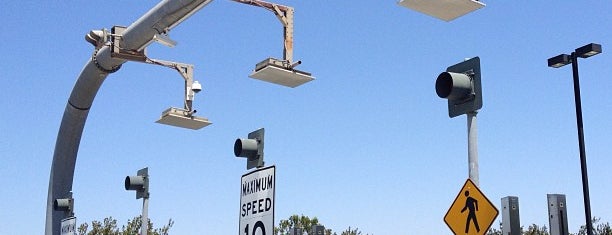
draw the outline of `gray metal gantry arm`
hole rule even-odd
[[[190,106],[193,99],[195,82],[193,80],[193,66],[174,62],[147,59],[144,55],[144,49],[155,40],[160,39],[167,40],[166,36],[169,31],[209,3],[213,0],[163,0],[119,34],[121,39],[118,47],[121,49],[119,57],[113,50],[115,45],[107,43],[105,31],[100,31],[88,34],[85,39],[96,47],[95,51],[81,72],[74,86],[64,112],[57,137],[50,174],[46,212],[45,235],[60,235],[60,221],[66,217],[63,211],[54,210],[53,205],[55,200],[70,197],[72,190],[75,165],[80,142],[87,116],[97,92],[108,75],[120,69],[122,64],[129,60],[157,64],[176,69],[185,79],[185,108],[191,115],[195,110]],[[257,0],[232,0],[238,2],[258,6],[273,11],[284,27],[284,56],[283,67],[292,68],[301,62],[293,62],[293,8]],[[307,81],[314,79],[310,77]]]
[[[53,206],[55,199],[68,197],[72,190],[76,158],[83,130],[89,110],[98,91],[106,77],[111,73],[119,69],[127,60],[111,56],[111,51],[108,45],[101,45],[87,63],[78,78],[66,106],[57,137],[50,174],[46,214],[45,235],[59,235],[61,221],[65,216],[64,212],[54,210]],[[130,50],[141,51],[154,40],[155,35],[164,34],[213,0],[194,0],[190,1],[178,0],[163,0],[134,23],[127,28],[122,36],[122,47]]]

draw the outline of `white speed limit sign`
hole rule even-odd
[[[258,169],[242,176],[241,180],[240,197],[240,208],[239,231],[239,235],[273,235],[274,221],[275,166],[271,166],[264,168]]]

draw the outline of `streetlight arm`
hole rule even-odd
[[[294,8],[273,3],[271,3],[259,0],[231,0],[233,1],[249,5],[260,7],[272,11],[283,25],[284,29],[284,52],[283,59],[289,63],[287,64],[292,64],[293,58],[293,43],[294,19],[293,21],[294,13]]]
[[[193,76],[194,66],[191,64],[187,64],[176,62],[168,61],[153,59],[146,58],[145,63],[160,65],[166,67],[171,68],[179,72],[185,81],[185,104],[184,108],[189,112],[189,115],[192,115],[194,111],[192,107],[192,104],[196,93],[196,89],[194,89],[194,81]]]
[[[98,91],[108,74],[114,71],[127,60],[111,56],[111,49],[106,45],[101,44],[82,70],[75,84],[65,109],[60,126],[56,142],[50,174],[46,212],[45,235],[60,235],[60,222],[65,216],[62,212],[53,210],[54,199],[67,197],[72,190],[76,159],[82,134],[89,110]],[[121,48],[129,50],[140,51],[153,41],[155,34],[165,33],[206,5],[213,0],[195,0],[191,1],[173,0],[163,0],[157,5],[126,29],[122,36]]]
[[[121,47],[130,50],[140,51],[153,42],[153,39],[156,34],[166,34],[172,29],[212,1],[213,0],[196,0],[190,1],[168,0],[166,1],[162,1],[158,4],[146,14],[127,28],[125,33],[121,42]]]

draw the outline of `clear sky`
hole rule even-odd
[[[266,128],[265,161],[277,166],[276,221],[297,213],[317,217],[328,228],[339,231],[350,226],[373,234],[452,234],[442,220],[467,177],[467,149],[466,116],[448,118],[446,101],[437,97],[434,89],[435,77],[449,66],[475,55],[481,58],[484,105],[477,117],[481,190],[499,207],[502,196],[519,196],[521,224],[526,227],[533,223],[548,226],[546,193],[566,194],[570,231],[576,233],[585,220],[582,194],[571,67],[548,68],[546,59],[592,42],[603,44],[603,54],[579,61],[592,214],[612,223],[611,182],[611,88],[612,4],[604,0],[568,1],[486,1],[487,7],[448,23],[397,5],[395,1],[277,1],[295,8],[295,59],[304,61],[297,69],[313,73],[317,80],[293,89],[248,78],[256,63],[268,57],[282,57],[282,26],[270,11],[225,0],[213,2],[169,33],[179,44],[172,49],[153,43],[148,50],[149,57],[195,64],[195,77],[205,88],[194,100],[198,115],[209,118],[214,124],[196,132],[154,123],[165,108],[182,105],[184,83],[178,73],[164,67],[128,62],[118,72],[109,75],[96,97],[83,133],[76,166],[73,190],[78,223],[114,216],[121,224],[141,213],[141,201],[123,188],[123,179],[146,166],[151,175],[150,219],[159,226],[171,218],[176,221],[171,234],[234,234],[238,232],[240,176],[246,172],[244,159],[233,157],[233,140],[261,127]],[[44,230],[49,173],[61,119],[74,82],[94,50],[83,38],[90,30],[131,24],[155,5],[158,1],[55,1],[51,3],[9,0],[0,2],[0,52],[0,103],[4,111],[0,118],[0,186],[0,234],[43,234]]]

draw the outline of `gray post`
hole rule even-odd
[[[520,223],[519,206],[518,197],[514,196],[508,196],[501,199],[502,207],[502,235],[521,235],[520,228]]]
[[[148,229],[148,208],[149,198],[148,196],[143,198],[143,205],[141,221],[142,222],[141,231],[140,235],[147,235]]]
[[[566,198],[564,194],[547,194],[548,208],[549,219],[550,235],[569,235],[568,228]]]
[[[471,179],[476,186],[479,186],[479,179],[478,162],[477,139],[477,120],[476,122],[477,111],[467,112],[467,118],[468,140],[468,157],[469,175],[469,179]]]

